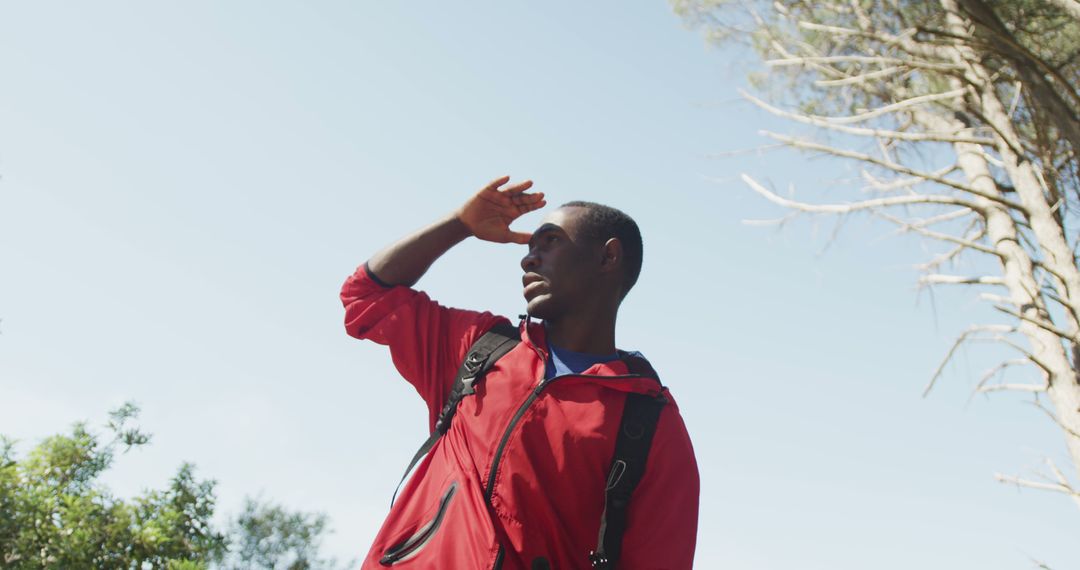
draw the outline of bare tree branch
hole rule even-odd
[[[999,258],[1003,255],[995,249],[977,242],[986,232],[981,232],[972,238],[960,238],[952,235],[923,228],[907,222],[894,216],[881,212],[875,212],[876,215],[899,226],[901,231],[911,231],[923,236],[930,238],[957,244],[963,248],[971,249],[992,255]],[[939,266],[941,262],[930,262]]]
[[[928,262],[916,265],[916,269],[925,272],[933,272],[938,271],[940,267],[959,257],[962,253],[968,249],[965,245],[957,245],[948,251],[938,255]]]
[[[1025,384],[1007,384],[1003,383],[980,387],[976,392],[985,393],[1000,391],[1040,392],[1044,392],[1048,389],[1045,385]]]
[[[1007,484],[1014,484],[1021,487],[1058,492],[1071,496],[1075,499],[1080,498],[1080,494],[1073,490],[1070,486],[1057,483],[1046,483],[1028,480],[996,473],[994,477],[997,481]]]
[[[963,71],[963,67],[956,64],[925,61],[878,56],[837,55],[833,56],[806,56],[788,57],[781,59],[765,60],[765,65],[772,67],[778,67],[817,64],[846,63],[858,63],[888,65],[900,65],[912,68],[942,71]]]
[[[1008,325],[973,325],[963,332],[954,342],[947,353],[945,357],[934,372],[929,382],[923,391],[922,396],[926,397],[933,387],[936,381],[940,376],[946,366],[960,346],[972,339],[976,335],[990,333],[995,336],[990,339],[983,340],[999,340],[1004,337],[1000,335],[1016,332],[1016,327]]]
[[[1036,325],[1045,330],[1052,333],[1065,340],[1076,343],[1080,341],[1080,336],[1069,333],[1055,326],[1045,318],[1039,318],[1031,317],[1026,314],[1004,306],[998,305],[994,305],[995,309],[1009,315]]]
[[[906,189],[921,184],[935,183],[933,181],[918,177],[898,178],[894,180],[886,182],[882,181],[875,177],[868,171],[863,169],[859,172],[875,191],[884,192],[890,192],[902,189]],[[959,167],[955,164],[945,167],[931,173],[934,177],[944,177],[952,173]]]
[[[847,117],[829,117],[817,115],[805,115],[780,109],[745,91],[740,89],[739,94],[760,108],[770,113],[793,121],[854,135],[876,137],[908,141],[926,141],[956,143],[967,143],[981,145],[992,145],[996,143],[994,139],[986,137],[972,137],[943,132],[921,133],[845,126],[849,123],[860,122],[909,106],[943,98],[955,98],[958,94],[962,95],[962,89],[947,93],[948,97],[942,97],[927,99],[928,96],[910,99],[906,101],[877,109],[868,113]]]
[[[819,151],[836,156],[862,161],[889,169],[904,174],[921,177],[931,181],[987,199],[1026,214],[1028,209],[1018,202],[1003,198],[996,193],[986,192],[961,183],[902,165],[884,161],[865,154],[836,148],[811,141],[800,139],[766,131],[760,131],[763,135],[785,143],[792,147],[807,150]],[[983,209],[972,204],[972,209],[977,210]]]
[[[972,393],[972,398],[977,393],[987,392],[992,390],[984,390],[984,386],[994,377],[1005,370],[1010,367],[1031,364],[1027,358],[1020,359],[1014,359],[1003,361],[983,374]]]
[[[897,66],[889,67],[862,74],[845,77],[839,79],[815,80],[814,84],[823,87],[836,87],[865,84],[873,80],[879,79],[900,73],[905,73],[910,70]]]
[[[961,208],[956,210],[914,222],[911,225],[915,227],[926,227],[940,223],[951,221],[962,218],[973,213],[973,211],[967,208]]]
[[[979,294],[979,298],[982,300],[988,301],[992,303],[1003,304],[1011,304],[1015,305],[1016,303],[1007,297],[995,294],[989,293],[984,292]]]
[[[1075,438],[1080,438],[1080,433],[1079,433],[1065,425],[1052,411],[1048,409],[1040,402],[1036,399],[1030,403],[1042,411],[1058,426],[1069,435]]]
[[[1056,465],[1051,458],[1047,457],[1045,462],[1053,475],[1053,479],[1037,472],[1037,475],[1045,480],[1045,482],[1022,479],[1014,476],[1009,476],[998,473],[995,474],[995,479],[1000,482],[1008,484],[1014,484],[1020,487],[1024,487],[1061,493],[1068,495],[1079,508],[1080,506],[1080,493],[1072,485],[1068,479],[1064,474]]]
[[[1051,374],[1051,368],[1041,359],[1036,356],[1026,349],[1010,339],[1005,337],[1001,337],[993,339],[996,341],[1011,347],[1019,353],[1024,355],[1027,359],[1040,368],[1046,374]]]
[[[965,276],[938,274],[930,274],[920,277],[919,283],[928,285],[939,284],[968,285],[993,285],[1002,286],[1006,285],[1004,278],[993,276]]]
[[[954,99],[963,97],[967,91],[963,89],[956,89],[951,91],[921,95],[896,102],[862,113],[846,117],[814,117],[833,124],[849,124],[862,122],[908,108],[932,102]]]
[[[769,151],[785,147],[787,145],[781,144],[771,144],[769,145],[761,145],[754,147],[709,153],[704,156],[707,158],[724,158],[734,156],[749,154],[757,154],[762,155]]]
[[[859,22],[862,29],[858,30],[834,26],[829,26],[811,22],[801,21],[798,24],[800,28],[827,32],[840,36],[856,36],[882,42],[881,48],[886,48],[894,46],[912,55],[928,59],[943,59],[942,45],[933,45],[925,41],[914,42],[913,38],[918,32],[918,28],[907,28],[895,35],[883,32],[873,27],[870,21]],[[862,8],[853,4],[855,11]]]
[[[740,221],[745,225],[752,226],[776,226],[781,227],[798,215],[798,212],[792,212],[782,217],[774,219],[745,219]]]
[[[864,210],[904,205],[921,204],[944,204],[960,206],[973,210],[979,208],[976,204],[952,197],[937,195],[924,195],[891,197],[867,200],[845,204],[810,204],[787,199],[782,197],[767,189],[745,173],[740,178],[756,192],[772,202],[783,207],[810,213],[846,214]]]

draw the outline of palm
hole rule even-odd
[[[543,198],[543,193],[528,193],[524,191],[532,186],[532,181],[526,181],[504,188],[499,187],[508,181],[509,177],[503,177],[493,181],[466,202],[459,211],[459,218],[468,227],[472,234],[481,239],[501,243],[527,243],[531,234],[512,231],[509,226],[516,219],[522,215],[540,208],[546,204]]]

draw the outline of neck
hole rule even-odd
[[[613,310],[604,314],[584,311],[574,312],[554,320],[545,320],[548,343],[575,352],[603,355],[616,353],[615,334],[616,312]]]

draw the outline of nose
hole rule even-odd
[[[522,269],[526,272],[536,268],[539,264],[539,260],[537,256],[531,248],[530,250],[522,259],[520,263]]]

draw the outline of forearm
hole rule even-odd
[[[460,219],[456,211],[436,222],[403,238],[374,254],[367,262],[368,268],[381,281],[387,284],[413,286],[434,262],[452,247],[472,235],[469,229]]]

